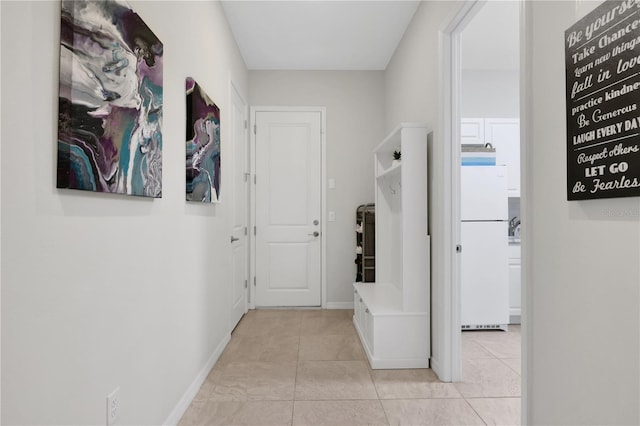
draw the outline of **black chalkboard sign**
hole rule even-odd
[[[572,200],[640,196],[640,0],[608,0],[567,30],[565,34],[566,87],[567,146],[567,199]]]

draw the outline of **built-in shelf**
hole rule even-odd
[[[374,313],[379,314],[402,313],[402,299],[401,294],[395,285],[388,283],[356,283],[354,287],[358,295],[363,299],[362,302]]]
[[[391,152],[395,151],[400,149],[401,137],[401,130],[411,128],[429,128],[426,124],[422,123],[410,122],[402,123],[395,128],[375,149],[374,147],[374,153]]]
[[[430,130],[426,125],[418,123],[402,123],[374,149],[376,185],[376,270],[374,283],[354,283],[354,323],[372,368],[377,369],[410,368],[425,368],[429,366],[430,348],[430,241],[427,228],[428,208],[427,139]],[[402,162],[393,162],[393,151],[401,151]]]
[[[393,164],[387,169],[379,173],[377,177],[379,179],[387,178],[396,176],[400,175],[402,164],[403,163],[399,162],[395,164]]]

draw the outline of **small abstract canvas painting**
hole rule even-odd
[[[162,136],[161,129],[163,105],[163,44],[136,13],[125,2],[117,0],[63,0],[61,8],[61,31],[57,187],[64,188],[152,197],[162,197]]]
[[[220,138],[220,110],[196,82],[193,78],[187,77],[186,82],[186,109],[187,113],[186,128],[186,200],[212,203],[220,201],[220,185],[221,181],[220,170],[221,159]]]

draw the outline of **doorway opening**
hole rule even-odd
[[[489,1],[468,1],[443,33],[444,135],[449,146],[447,162],[450,166],[445,181],[445,191],[450,197],[446,207],[451,216],[449,248],[453,254],[450,258],[450,314],[445,333],[450,333],[446,350],[450,355],[443,380],[463,381],[466,373],[476,371],[483,362],[474,362],[472,358],[480,353],[495,359],[496,365],[520,377],[521,341],[519,327],[521,315],[519,236],[520,166],[519,98],[520,84],[520,2]],[[479,187],[469,188],[469,174],[474,168],[484,175],[491,169],[502,176],[496,180],[496,175]],[[512,341],[507,352],[492,348],[490,340],[507,330]],[[481,227],[491,230],[479,237],[475,231]],[[485,206],[489,209],[488,217],[482,217]],[[486,204],[486,200],[491,199],[500,206]],[[488,263],[499,269],[486,270]],[[472,216],[478,216],[475,221],[469,218],[470,205]],[[477,185],[478,179],[471,179],[471,185]],[[490,234],[496,240],[487,244]],[[501,312],[497,319],[494,314],[497,309]]]

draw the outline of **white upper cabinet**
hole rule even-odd
[[[481,144],[490,143],[496,150],[496,165],[506,165],[508,168],[508,184],[509,196],[514,197],[520,197],[520,134],[519,119],[485,118],[463,118],[461,121],[461,143],[465,144],[470,143],[477,143]]]
[[[462,120],[461,127],[461,133],[460,133],[462,144],[484,144],[484,119],[480,118],[466,118]]]

